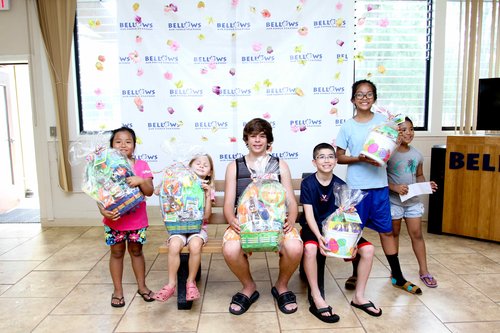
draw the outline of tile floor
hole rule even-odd
[[[202,262],[201,297],[189,311],[179,311],[173,298],[165,303],[146,303],[137,295],[135,281],[128,259],[124,275],[126,307],[113,309],[109,304],[112,287],[108,269],[109,251],[103,240],[102,227],[69,227],[43,228],[38,224],[1,224],[0,229],[0,332],[236,332],[241,331],[270,332],[399,332],[500,332],[500,260],[500,245],[492,243],[450,236],[426,235],[430,270],[438,280],[439,288],[431,289],[422,286],[423,296],[414,296],[392,287],[389,281],[389,270],[376,234],[367,229],[365,236],[377,246],[374,264],[368,286],[367,296],[383,309],[383,315],[377,319],[349,306],[352,292],[344,289],[343,285],[350,272],[350,265],[332,257],[327,260],[326,285],[327,300],[342,319],[337,324],[324,324],[307,311],[306,289],[296,273],[289,286],[298,295],[299,311],[291,315],[285,315],[278,311],[270,292],[272,282],[277,278],[278,256],[271,253],[255,253],[251,259],[251,268],[262,296],[243,316],[233,316],[227,312],[230,297],[241,286],[229,270],[220,254],[204,255]],[[161,226],[152,226],[148,232],[148,242],[144,249],[146,258],[148,286],[154,290],[161,288],[166,281],[166,255],[157,255],[157,248],[164,240],[165,234]],[[418,282],[418,267],[407,236],[403,235],[400,257],[406,277],[414,282]],[[224,226],[210,227],[210,237],[221,237]]]

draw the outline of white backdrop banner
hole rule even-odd
[[[312,148],[320,142],[334,143],[340,125],[353,114],[350,96],[353,74],[354,16],[354,1],[328,1],[320,0],[292,1],[288,0],[260,1],[177,1],[168,5],[158,1],[136,1],[122,0],[117,3],[117,23],[119,31],[118,59],[121,123],[133,128],[140,139],[136,151],[137,158],[146,160],[153,170],[160,170],[177,159],[185,159],[190,146],[213,156],[217,179],[222,179],[228,162],[247,153],[242,137],[243,126],[257,116],[272,123],[275,140],[271,154],[288,161],[294,179],[311,170]],[[154,183],[159,183],[161,177],[157,176]]]

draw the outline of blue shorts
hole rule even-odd
[[[410,218],[418,218],[422,217],[424,211],[424,207],[422,203],[418,202],[418,203],[408,206],[404,206],[391,203],[391,211],[392,219],[397,220],[395,219]]]
[[[363,227],[367,227],[379,233],[383,233],[392,232],[392,221],[389,196],[389,187],[384,187],[382,188],[370,189],[362,190],[368,193],[368,194],[356,207],[358,213],[363,224]]]
[[[138,230],[134,230],[120,231],[112,229],[108,226],[104,226],[105,231],[106,245],[114,245],[121,242],[128,240],[128,242],[133,242],[142,244],[146,244],[146,233],[147,227]]]

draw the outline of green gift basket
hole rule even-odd
[[[272,252],[279,251],[279,246],[281,242],[282,235],[282,231],[264,231],[262,232],[241,232],[241,243],[242,249],[246,252]]]
[[[283,227],[286,217],[286,202],[285,198],[286,190],[280,182],[274,180],[267,179],[263,180],[257,180],[250,183],[242,194],[240,198],[237,210],[237,214],[241,230],[241,243],[242,249],[246,252],[255,252],[278,251],[281,241],[283,233]]]

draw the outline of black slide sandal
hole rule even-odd
[[[291,314],[296,312],[298,308],[292,309],[293,310],[288,310],[285,305],[292,304],[297,304],[295,295],[292,291],[288,291],[284,292],[281,294],[279,294],[277,289],[274,286],[271,290],[271,292],[273,296],[276,300],[278,304],[278,306],[281,312],[285,314]]]
[[[240,315],[246,312],[255,301],[259,298],[260,294],[256,290],[251,296],[250,298],[242,293],[239,292],[235,294],[232,298],[229,308],[229,312],[232,314],[236,315]],[[233,304],[240,306],[240,310],[235,310],[231,308],[232,303]]]

